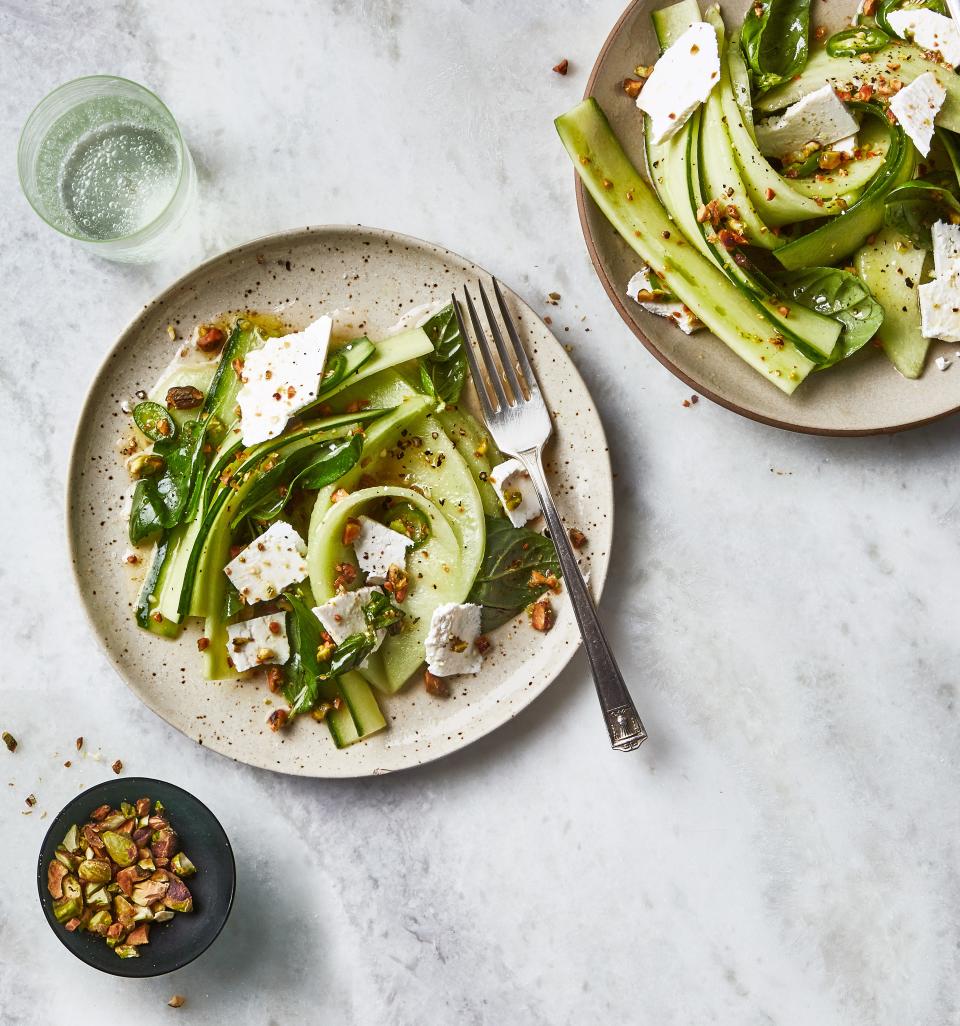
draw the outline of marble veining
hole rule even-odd
[[[7,171],[0,179],[5,358],[0,365],[5,492],[0,533],[0,619],[6,636],[0,724],[21,740],[15,755],[1,748],[0,1024],[17,1026],[67,1021],[88,1001],[104,1021],[270,1024],[571,1024],[618,1022],[666,1026],[951,1026],[959,1021],[960,915],[957,713],[958,420],[898,437],[848,440],[791,436],[698,402],[638,345],[609,304],[588,262],[575,212],[571,173],[550,121],[580,96],[590,64],[620,8],[615,0],[515,4],[500,0],[325,0],[312,4],[7,0],[1,5],[0,128]],[[610,753],[583,655],[517,720],[450,759],[390,778],[322,783],[246,769],[188,742],[142,706],[120,683],[91,635],[70,581],[63,529],[65,464],[86,387],[107,347],[150,297],[203,256],[279,228],[327,222],[381,225],[440,242],[491,268],[554,322],[605,417],[617,479],[615,556],[602,608],[652,740],[635,754]],[[71,958],[51,934],[37,906],[33,868],[46,820],[71,795],[108,775],[116,757],[130,773],[159,775],[192,788],[220,817],[239,857],[236,911],[221,939],[200,961],[169,978],[135,983],[100,976]],[[97,71],[127,75],[156,89],[178,116],[199,167],[202,200],[189,237],[165,260],[143,268],[108,265],[46,229],[21,198],[12,165],[18,130],[33,104],[60,80]],[[563,56],[572,62],[566,79],[549,70]],[[164,1004],[176,992],[188,998],[180,1012]]]

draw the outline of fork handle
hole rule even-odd
[[[541,448],[536,448],[516,454],[533,481],[559,558],[567,591],[582,635],[602,710],[613,748],[622,751],[635,750],[647,739],[647,735],[601,626],[596,607],[579,567],[575,554],[548,487],[542,463]]]

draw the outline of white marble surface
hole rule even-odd
[[[957,715],[958,421],[895,438],[850,441],[796,437],[746,422],[706,402],[683,408],[688,391],[647,355],[615,316],[589,266],[574,209],[571,173],[550,120],[574,101],[621,0],[536,2],[425,0],[319,0],[313,3],[2,0],[2,290],[6,326],[0,384],[4,493],[0,539],[0,615],[7,652],[0,690],[0,725],[21,739],[14,756],[0,748],[0,1024],[68,1022],[91,1007],[100,1021],[260,1024],[735,1024],[739,1026],[945,1026],[956,1023],[960,894]],[[602,607],[652,737],[632,756],[609,752],[582,655],[520,719],[456,757],[400,776],[352,783],[309,782],[249,770],[195,747],[148,712],[124,689],[89,635],[67,570],[62,489],[70,444],[85,387],[108,344],[148,298],[199,257],[273,229],[326,222],[366,222],[444,242],[492,268],[540,307],[549,290],[563,295],[551,314],[605,414],[617,475],[617,560]],[[232,922],[208,955],[171,978],[139,982],[107,979],[70,958],[38,910],[33,867],[46,821],[72,793],[105,777],[118,756],[130,774],[155,774],[188,785],[222,817],[239,857],[239,890]],[[100,70],[123,74],[155,87],[180,119],[203,177],[195,243],[160,265],[132,269],[103,263],[53,234],[25,206],[12,171],[17,132],[34,101],[62,80]],[[564,55],[572,62],[565,80],[549,70]],[[188,997],[179,1013],[164,1006],[175,991]],[[72,751],[77,734],[86,736],[86,758]],[[40,802],[28,817],[23,798],[34,791]]]

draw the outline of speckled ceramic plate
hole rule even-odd
[[[687,337],[665,320],[646,312],[625,297],[626,284],[638,268],[639,258],[621,239],[577,181],[576,188],[580,218],[590,255],[604,288],[626,324],[659,361],[692,388],[730,410],[758,421],[798,432],[832,435],[864,435],[896,432],[939,419],[960,410],[960,367],[941,373],[932,363],[936,355],[954,356],[956,346],[934,343],[925,373],[917,382],[904,379],[872,345],[844,364],[825,373],[811,375],[790,398],[753,371],[708,331]],[[585,95],[596,97],[636,167],[645,168],[641,116],[620,85],[638,64],[652,65],[658,51],[650,20],[651,11],[668,5],[671,0],[635,0],[625,11],[604,43],[588,82]],[[830,30],[849,22],[856,0],[832,0],[814,5],[815,17]],[[750,0],[725,0],[720,5],[728,27],[741,24]]]
[[[389,729],[346,750],[335,750],[326,728],[305,718],[280,735],[266,727],[270,694],[262,682],[206,682],[196,648],[199,620],[176,641],[151,637],[136,627],[131,614],[137,588],[126,562],[125,496],[129,485],[117,448],[128,422],[119,405],[139,388],[150,388],[172,355],[167,326],[172,324],[188,334],[198,322],[237,308],[275,312],[293,326],[304,325],[328,309],[352,306],[367,313],[366,329],[374,338],[414,304],[444,298],[486,271],[435,245],[381,230],[330,226],[297,230],[249,243],[201,265],[153,300],[121,336],[97,374],[82,413],[73,452],[68,485],[68,530],[79,591],[95,632],[121,677],[150,708],[193,740],[241,762],[273,770],[316,777],[347,777],[384,773],[423,763],[464,747],[516,715],[552,682],[574,653],[580,638],[568,602],[560,600],[556,626],[548,635],[537,634],[521,619],[493,633],[494,646],[478,676],[457,679],[453,695],[446,701],[430,698],[417,681],[383,703]],[[512,292],[506,293],[555,421],[556,433],[546,456],[553,490],[565,521],[589,535],[582,562],[598,595],[606,574],[612,533],[612,478],[603,427],[581,377],[541,319]]]

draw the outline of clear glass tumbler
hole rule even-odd
[[[147,261],[157,256],[189,213],[197,192],[195,166],[172,114],[154,93],[130,80],[111,76],[88,76],[63,84],[43,99],[31,113],[21,133],[18,151],[18,168],[23,192],[37,213],[56,230],[83,243],[108,259],[133,262]]]

